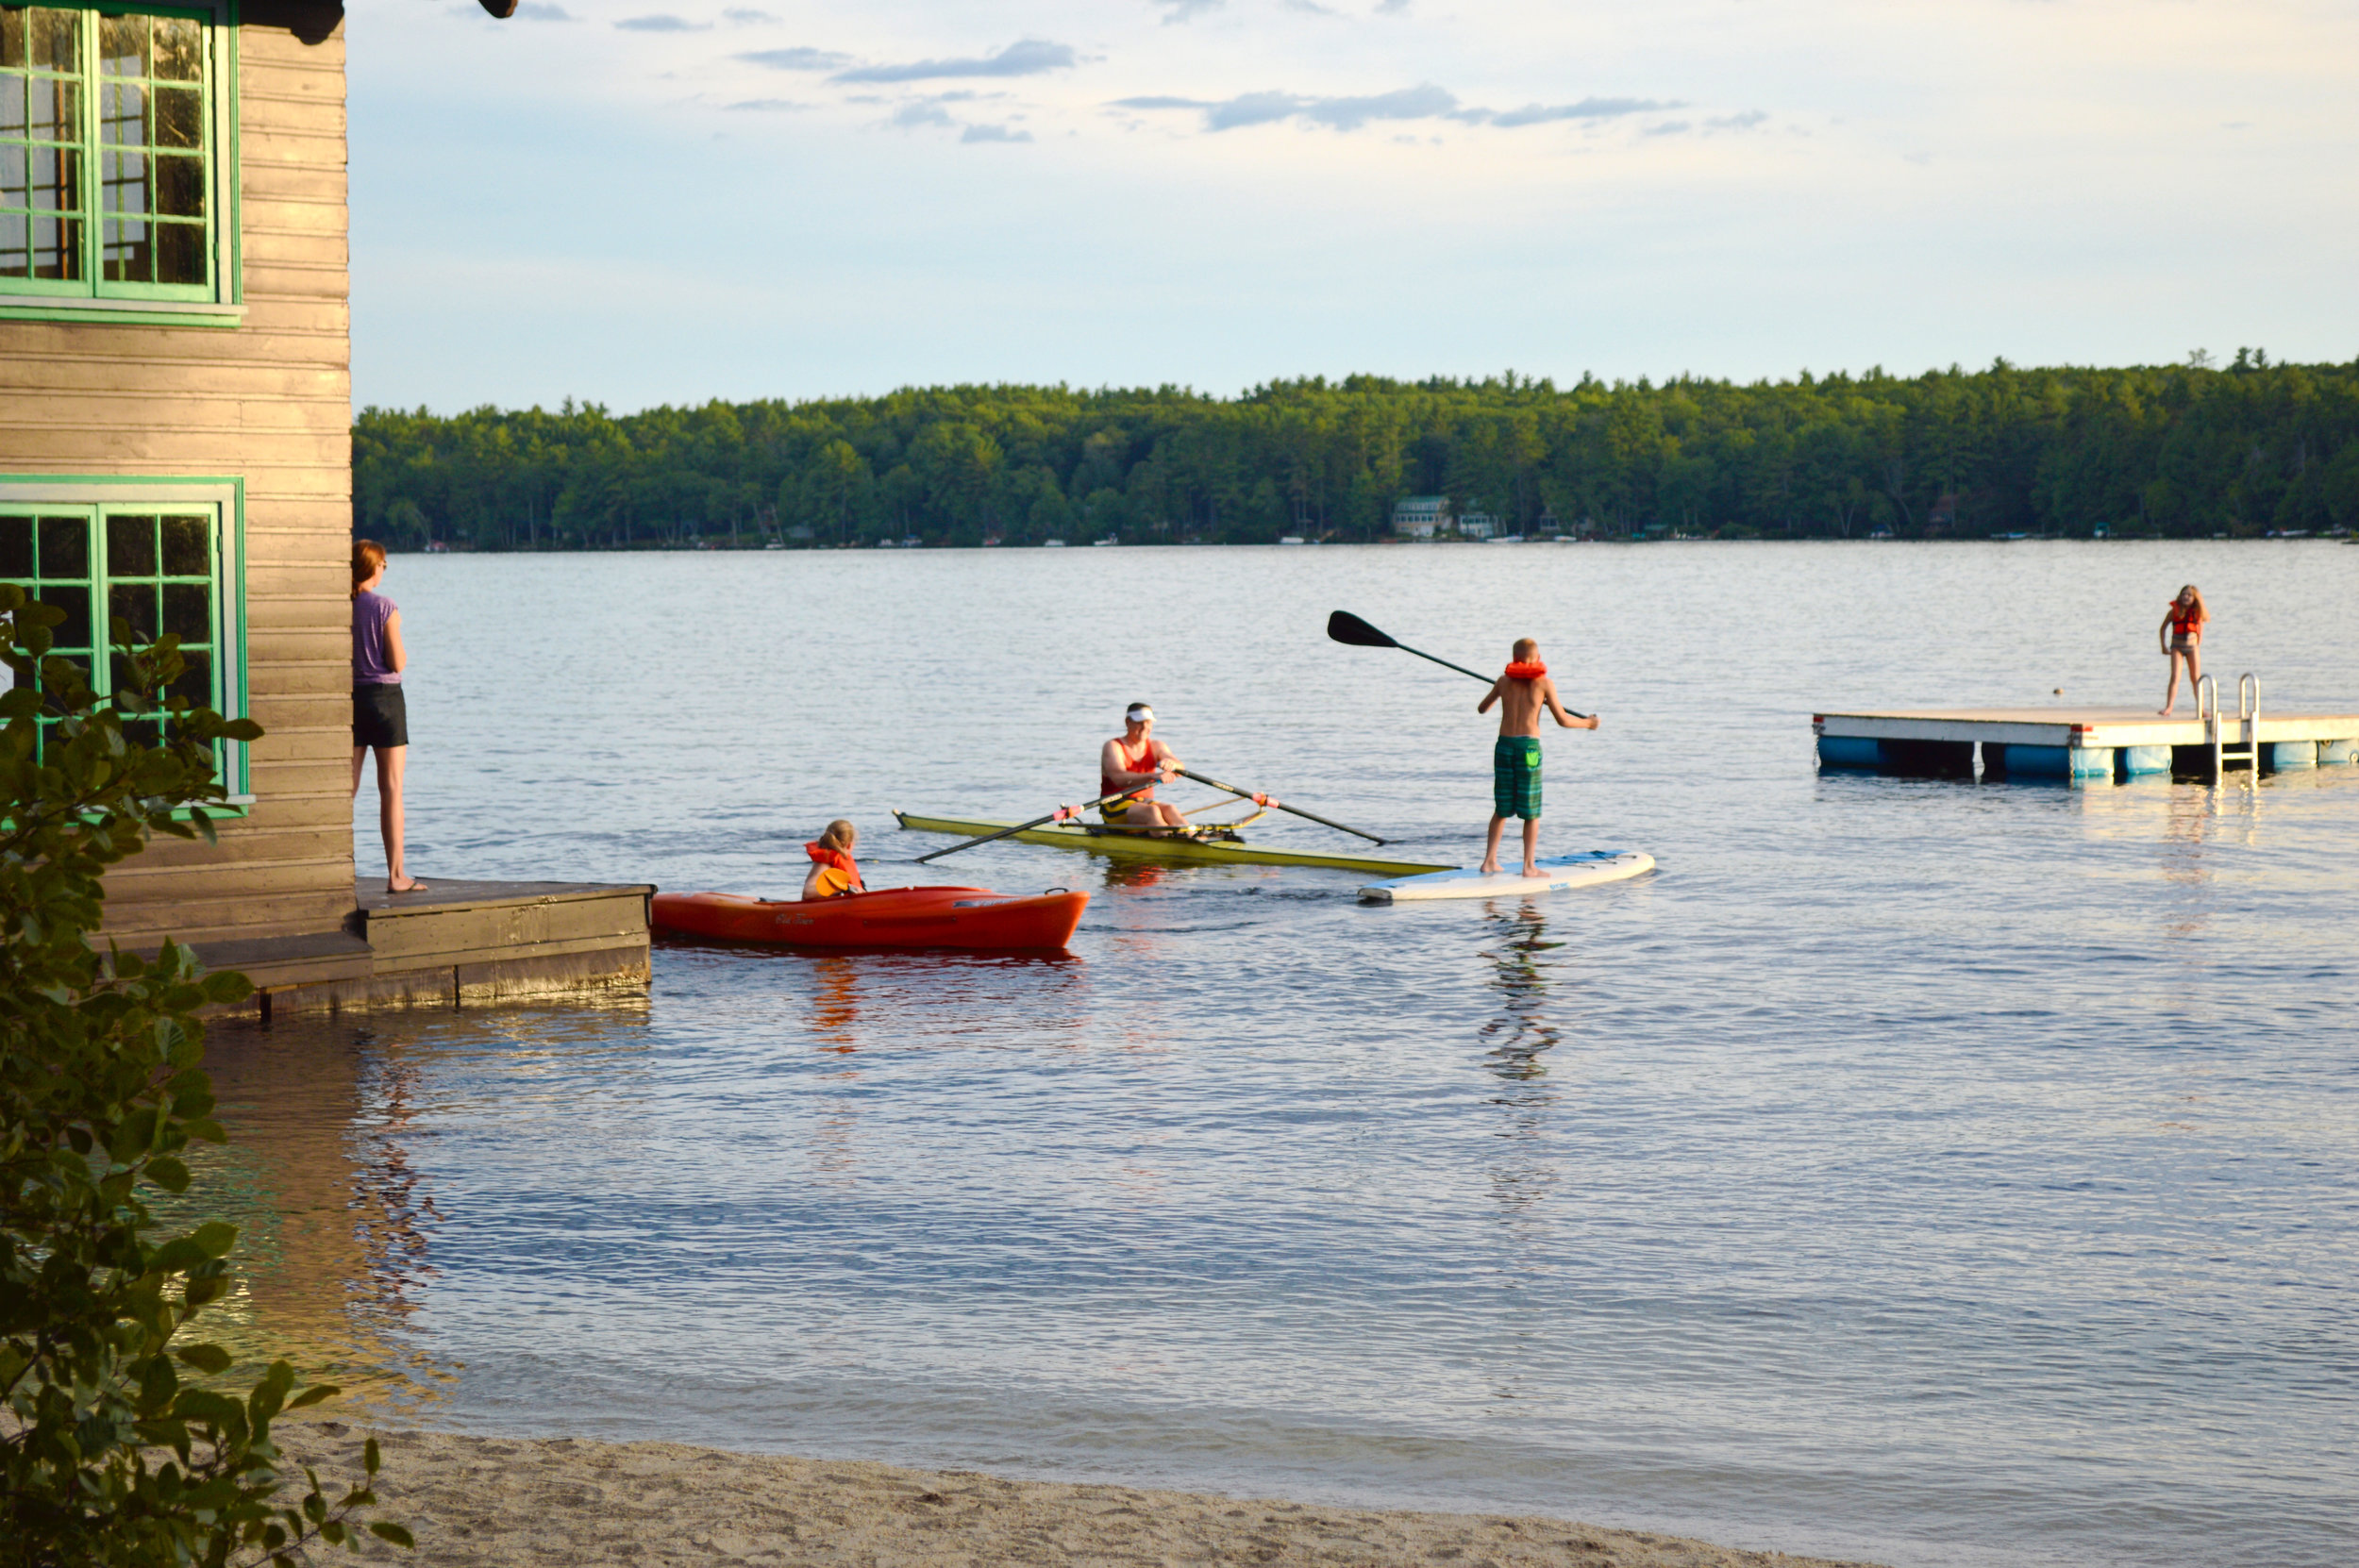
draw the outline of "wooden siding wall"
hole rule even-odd
[[[245,479],[245,561],[249,711],[267,733],[251,750],[251,815],[221,825],[219,845],[162,839],[109,876],[109,932],[120,940],[257,938],[336,929],[354,907],[349,759],[350,392],[343,29],[339,8],[281,0],[248,3],[239,28],[240,175],[245,318],[237,328],[0,323],[0,474],[237,475]]]

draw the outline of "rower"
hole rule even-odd
[[[1167,746],[1150,736],[1156,716],[1147,703],[1132,703],[1125,713],[1125,734],[1107,742],[1101,751],[1100,796],[1120,793],[1138,786],[1172,782],[1183,766]],[[1186,820],[1176,807],[1154,801],[1151,788],[1127,801],[1112,803],[1099,808],[1105,822],[1129,828],[1186,828]]]
[[[800,892],[804,901],[819,900],[866,892],[852,852],[857,841],[857,830],[851,822],[839,818],[828,825],[817,841],[806,843],[806,852],[813,863]]]

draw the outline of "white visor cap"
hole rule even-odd
[[[1148,705],[1139,704],[1127,709],[1125,716],[1127,723],[1142,723],[1154,721],[1155,715],[1153,709]]]

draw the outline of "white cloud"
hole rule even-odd
[[[611,25],[624,30],[653,33],[681,33],[710,30],[713,24],[693,22],[674,14],[659,13],[616,20]]]
[[[988,56],[918,60],[905,63],[866,66],[842,71],[832,78],[837,82],[889,83],[947,78],[1027,76],[1073,68],[1078,62],[1072,46],[1037,39],[1025,39]]]

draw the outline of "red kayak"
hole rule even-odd
[[[1088,892],[1065,891],[1012,896],[973,887],[917,887],[886,889],[813,901],[771,901],[718,892],[658,893],[652,901],[652,924],[657,929],[726,940],[800,946],[858,947],[941,947],[977,949],[1061,949],[1067,945],[1089,898]]]

